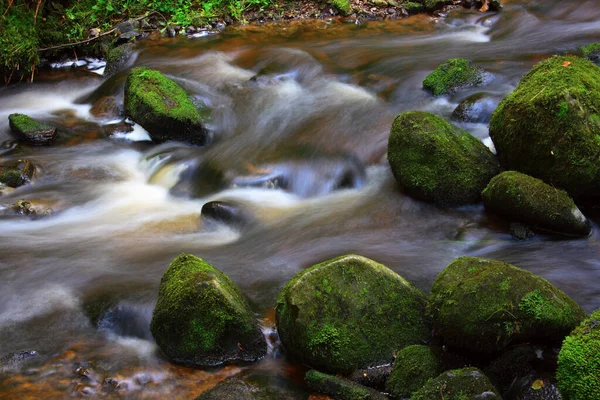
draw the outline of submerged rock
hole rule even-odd
[[[486,209],[512,221],[517,221],[525,223],[543,230],[570,235],[588,235],[592,227],[586,218],[565,191],[551,187],[540,180],[515,171],[506,171],[493,178],[482,193],[483,201]]]
[[[597,399],[600,392],[600,310],[596,310],[589,318],[584,321],[567,336],[563,342],[558,358],[558,368],[556,374],[560,391],[567,399],[589,400]]]
[[[599,66],[600,66],[600,41],[599,43],[595,43],[584,46],[580,48],[582,55],[587,59],[593,62]]]
[[[465,368],[447,371],[435,378],[430,380],[419,390],[411,397],[411,400],[483,400],[501,400],[502,398],[486,376],[478,368]]]
[[[266,342],[258,323],[239,290],[227,276],[201,259],[191,255],[182,254],[173,261],[162,278],[156,307],[153,313],[150,329],[158,345],[168,358],[178,363],[195,366],[213,366],[236,360],[255,361],[263,357],[267,350]]]
[[[508,169],[519,171],[540,179],[549,184],[566,190],[572,197],[600,195],[600,113],[600,69],[588,60],[573,56],[556,56],[539,63],[523,77],[516,89],[501,102],[493,114],[490,123],[490,135],[493,141],[501,163]]]
[[[421,111],[412,111],[399,114],[393,122],[388,143],[388,160],[397,182],[412,196],[423,200],[455,205],[475,203],[481,200],[481,193],[492,177],[500,172],[500,167],[494,155],[482,142],[465,131],[447,122],[439,116]]]
[[[174,82],[158,71],[147,68],[133,68],[127,79],[125,90],[125,97],[124,101],[126,114],[147,130],[153,140],[160,142],[170,140],[176,140],[201,145],[206,144],[208,132],[204,125],[206,119],[208,115],[208,110],[199,111],[189,99],[185,91]]]
[[[30,182],[34,175],[35,171],[34,165],[29,160],[18,160],[16,161],[8,162],[0,166],[0,183],[1,183],[12,188],[18,187]]]
[[[349,400],[387,400],[386,396],[372,389],[343,378],[326,374],[315,370],[309,370],[305,376],[305,381],[309,387],[316,392],[332,396],[334,399]]]
[[[28,350],[26,351],[21,351],[8,354],[0,357],[0,373],[2,372],[13,371],[20,368],[26,362],[31,359],[39,357],[39,354],[34,350]]]
[[[493,260],[475,257],[462,257],[455,260],[437,276],[431,291],[430,304],[434,328],[446,345],[477,353],[494,353],[505,349],[508,345],[527,342],[557,344],[586,316],[583,310],[570,298],[547,281],[529,272],[509,264]]]
[[[483,69],[475,65],[470,61],[459,58],[454,58],[448,60],[439,66],[424,79],[423,84],[423,88],[431,92],[434,96],[449,95],[461,88],[480,85],[484,80],[484,73]],[[445,3],[441,0],[427,0],[425,4],[427,9],[429,10],[428,2],[432,2],[436,4]]]
[[[421,345],[413,345],[404,348],[398,354],[394,363],[393,369],[387,382],[386,387],[387,391],[393,399],[401,399],[410,398],[411,394],[424,386],[427,381],[436,377],[444,370],[441,359],[441,349],[433,347]]]
[[[460,103],[452,113],[452,119],[463,122],[480,123],[485,123],[489,122],[490,118],[498,103],[496,99],[488,96],[484,93],[478,93],[468,97]]]
[[[364,257],[353,255],[345,255],[313,266],[299,273],[286,284],[277,296],[276,316],[280,339],[287,353],[301,362],[324,371],[348,373],[358,369],[391,362],[394,352],[408,345],[425,343],[429,340],[430,332],[424,312],[427,300],[423,293],[403,278],[384,266]]]
[[[45,145],[50,143],[56,137],[56,128],[44,123],[39,122],[24,114],[13,113],[9,115],[9,125],[12,131],[17,137],[35,145]]]
[[[250,213],[243,205],[224,201],[211,201],[203,205],[201,212],[202,219],[205,221],[211,220],[221,222],[232,226],[243,227],[251,224],[254,220],[253,216]]]

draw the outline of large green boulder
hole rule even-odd
[[[555,344],[560,342],[571,330],[585,318],[585,313],[574,301],[547,281],[529,272],[504,262],[475,257],[462,257],[455,260],[438,275],[433,285],[430,297],[430,306],[434,329],[447,345],[477,353],[491,353],[504,350],[508,345],[527,342]]]
[[[478,368],[463,368],[447,371],[429,381],[411,397],[411,400],[476,400],[480,399],[493,400],[501,400],[502,398],[486,376]]]
[[[227,276],[201,259],[191,255],[183,254],[174,259],[162,278],[156,306],[151,320],[150,329],[157,344],[167,357],[175,362],[195,366],[212,366],[235,360],[255,361],[265,356],[267,348],[264,336],[256,319],[239,290]]]
[[[437,115],[420,111],[411,111],[399,114],[393,122],[388,143],[388,160],[395,178],[401,187],[405,189],[411,196],[424,200],[438,203],[459,205],[480,202],[481,193],[492,177],[501,171],[495,156],[482,142],[465,131],[449,123]]]
[[[207,142],[207,131],[203,124],[207,116],[207,110],[198,110],[181,87],[158,71],[143,67],[132,69],[126,81],[124,102],[126,114],[148,131],[152,139],[159,142],[170,140],[182,141],[201,145]]]
[[[470,61],[459,58],[454,58],[448,60],[439,66],[424,79],[423,84],[423,88],[429,91],[435,96],[452,94],[461,88],[480,85],[484,80],[484,72],[482,68],[476,66]],[[447,3],[441,0],[426,0],[425,5],[428,11],[442,6]]]
[[[567,336],[563,342],[558,358],[558,367],[556,375],[560,391],[566,400],[597,400],[600,393],[600,310],[597,310]]]
[[[591,229],[591,225],[566,192],[552,187],[540,180],[515,171],[506,171],[494,177],[482,193],[484,205],[490,211],[514,222],[522,222],[543,230],[572,235],[588,235]]]
[[[335,399],[346,400],[388,400],[387,396],[380,393],[375,390],[343,378],[326,374],[315,370],[309,370],[305,376],[305,382],[309,388],[317,392],[331,396]]]
[[[392,371],[387,381],[386,387],[387,391],[393,399],[401,399],[410,398],[411,394],[424,386],[427,381],[436,377],[444,370],[441,359],[441,349],[423,345],[412,345],[404,348],[399,352],[394,363]]]
[[[406,280],[383,265],[367,258],[355,255],[345,255],[313,266],[299,273],[286,284],[277,296],[276,313],[277,325],[281,341],[287,353],[294,358],[306,364],[324,371],[347,373],[359,369],[391,362],[394,352],[408,345],[425,343],[429,340],[430,332],[425,314],[426,298],[423,293]]]
[[[600,195],[600,69],[590,61],[574,56],[556,56],[539,63],[523,77],[516,89],[501,102],[493,114],[490,123],[490,135],[495,145],[500,161],[507,169],[516,170],[538,178],[551,185],[564,189],[572,196]]]

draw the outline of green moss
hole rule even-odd
[[[39,122],[28,116],[24,114],[10,114],[9,118],[11,125],[18,130],[24,133],[31,133],[53,129],[53,127],[49,125]]]
[[[282,343],[289,355],[313,367],[334,372],[350,372],[357,369],[390,362],[393,352],[405,346],[427,341],[430,333],[424,313],[426,299],[423,293],[401,277],[382,265],[360,256],[349,255],[336,258],[313,266],[299,273],[287,283],[278,295],[276,308],[277,324]]]
[[[404,348],[398,354],[391,373],[386,384],[386,389],[390,394],[393,399],[399,399],[410,398],[411,394],[424,386],[427,381],[436,377],[443,371],[441,359],[440,349],[422,345],[413,345]]]
[[[597,52],[600,52],[600,43],[594,43],[584,46],[580,47],[580,50],[583,56],[586,57],[590,56]]]
[[[397,181],[410,195],[423,200],[446,204],[465,204],[478,202],[481,197],[481,192],[493,176],[500,172],[499,165],[491,151],[479,140],[463,130],[447,122],[439,116],[421,111],[412,111],[399,114],[393,122],[388,143],[388,160]]]
[[[263,356],[266,351],[266,344],[257,322],[238,289],[227,276],[202,260],[191,255],[180,255],[171,264],[162,278],[159,294],[150,327],[157,344],[168,357],[177,362],[201,366],[214,365],[233,360],[242,360],[253,361]]]
[[[0,183],[1,183],[7,186],[15,188],[23,185],[29,182],[33,177],[36,168],[27,160],[19,160],[19,161],[8,163],[5,165],[0,165]]]
[[[464,87],[477,85],[483,83],[483,71],[471,62],[467,60],[459,58],[452,58],[439,66],[424,79],[423,84],[423,88],[429,91],[435,96],[451,94],[460,88]],[[426,0],[436,2],[439,0]]]
[[[305,381],[311,389],[324,394],[332,396],[337,399],[352,400],[387,400],[386,396],[366,387],[346,379],[330,375],[314,370],[309,370],[305,376]]]
[[[559,389],[566,399],[590,400],[597,399],[600,392],[600,341],[600,310],[597,310],[587,319],[580,324],[563,342],[558,358],[558,367],[556,375],[558,382]]]
[[[350,4],[349,0],[331,0],[332,3],[338,11],[339,10],[342,14],[346,15],[350,14],[352,12],[352,8]]]
[[[133,51],[134,46],[131,42],[111,48],[107,53],[106,58],[106,66],[104,74],[106,76],[110,76],[117,72],[127,61]]]
[[[600,124],[595,117],[600,111],[600,69],[588,60],[572,56],[556,56],[541,62],[525,75],[515,90],[499,104],[492,116],[490,124],[490,135],[493,140],[501,162],[505,167],[525,173],[540,179],[547,183],[565,190],[573,196],[600,194]]]
[[[452,262],[435,280],[430,297],[430,304],[434,327],[446,344],[474,352],[491,353],[505,349],[508,345],[526,342],[554,344],[561,341],[564,336],[586,316],[583,310],[571,299],[558,289],[545,280],[529,272],[503,262],[474,257],[461,257]],[[504,283],[511,278],[509,286]]]
[[[501,397],[489,380],[478,368],[464,368],[460,369],[447,371],[435,378],[430,380],[419,390],[411,397],[411,400],[458,400],[483,398],[490,399],[501,399]]]
[[[590,224],[566,192],[552,187],[540,180],[515,171],[506,171],[494,177],[482,193],[483,201],[486,209],[508,219],[512,222],[522,222],[543,230],[574,235],[588,235],[591,229]]]
[[[411,15],[423,12],[425,8],[423,4],[416,2],[405,2],[401,4],[403,5],[403,6],[410,15]]]
[[[3,2],[2,13],[6,10],[6,14],[0,18],[0,65],[0,72],[6,80],[11,74],[14,80],[24,77],[29,78],[33,69],[39,61],[38,50],[39,41],[34,22],[34,10],[28,7],[25,2],[16,2],[9,8]]]

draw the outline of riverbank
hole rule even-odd
[[[262,24],[266,23],[316,19],[343,18],[351,22],[405,18],[410,15],[425,12],[440,15],[446,8],[459,6],[476,7],[487,11],[487,1],[461,0],[418,0],[413,1],[379,0],[288,1],[284,0],[214,0],[204,1],[178,0],[169,4],[153,0],[138,1],[122,0],[47,2],[32,0],[0,0],[2,15],[0,22],[0,73],[5,83],[23,80],[33,81],[37,72],[51,61],[67,57],[76,58],[84,56],[104,57],[115,42],[143,37],[153,32],[172,36],[182,33],[193,33],[223,29],[225,26],[239,24]],[[135,35],[129,33],[130,27],[136,31]],[[491,9],[500,4],[491,2]]]

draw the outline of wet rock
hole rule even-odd
[[[157,302],[150,326],[151,332],[158,345],[168,358],[178,363],[195,366],[213,366],[236,360],[255,361],[266,355],[267,345],[258,323],[239,290],[227,276],[199,258],[189,255],[182,254],[173,261],[162,278]]]
[[[399,114],[393,122],[388,143],[388,160],[397,183],[412,196],[419,199],[444,204],[466,204],[480,202],[481,193],[492,177],[500,172],[500,167],[494,155],[482,142],[465,131],[447,122],[439,116],[421,111],[412,111]]]
[[[597,359],[600,351],[600,310],[596,310],[567,336],[563,342],[558,358],[558,368],[556,374],[559,389],[566,399],[596,399],[600,390],[600,364]]]
[[[50,144],[56,136],[56,128],[46,124],[39,122],[24,114],[13,113],[9,115],[9,125],[13,133],[19,138],[35,145],[43,145]]]
[[[152,315],[152,306],[148,304],[142,304],[134,302],[126,302],[120,302],[114,305],[106,305],[106,307],[99,316],[97,320],[97,326],[99,330],[111,332],[122,337],[134,337],[149,340],[153,339],[149,327]]]
[[[490,118],[498,103],[497,100],[489,97],[483,93],[478,93],[468,97],[460,103],[452,113],[452,119],[463,122],[481,123],[485,123],[489,122]]]
[[[452,4],[452,0],[424,0],[424,2],[423,3],[426,11],[431,13],[432,12],[442,9],[444,6]]]
[[[254,219],[247,209],[243,205],[222,201],[214,201],[204,204],[201,211],[202,219],[206,221],[214,220],[228,225],[240,227],[246,226],[252,223]]]
[[[111,48],[108,52],[106,58],[106,65],[104,73],[104,76],[108,77],[112,76],[126,65],[133,53],[134,47],[134,43],[128,43],[122,45]]]
[[[116,42],[119,44],[126,43],[136,38],[139,34],[132,21],[128,20],[117,24],[118,38]]]
[[[406,2],[401,4],[403,5],[409,15],[412,15],[421,13],[425,10],[425,6],[423,4],[416,2]]]
[[[509,230],[513,238],[517,240],[526,240],[534,236],[534,232],[526,225],[519,222],[511,222],[509,226]]]
[[[436,377],[445,370],[441,360],[441,349],[423,345],[413,345],[404,348],[399,352],[394,363],[393,369],[387,382],[386,387],[387,391],[393,399],[399,399],[410,398],[411,394],[424,386],[427,381]]]
[[[350,374],[349,379],[361,385],[382,390],[384,389],[387,380],[392,370],[392,365],[383,365],[379,366],[357,370]]]
[[[136,122],[146,129],[154,141],[176,140],[201,145],[206,144],[208,132],[204,125],[206,121],[208,113],[207,109],[199,111],[189,99],[181,87],[156,70],[140,67],[132,70],[127,80],[125,90],[125,112]]]
[[[298,400],[304,400],[306,397],[273,385],[264,385],[254,379],[243,376],[241,377],[233,377],[225,380],[216,385],[213,389],[203,393],[195,399],[198,400],[268,400],[275,399]]]
[[[40,204],[26,200],[21,199],[12,204],[10,208],[12,212],[18,215],[37,217],[47,216],[52,215],[53,211],[48,205]]]
[[[430,299],[430,308],[435,331],[448,346],[476,353],[487,354],[502,351],[512,344],[524,343],[545,344],[557,344],[586,316],[583,310],[570,298],[547,281],[529,272],[503,262],[475,257],[461,257],[452,262],[437,277],[432,288]]]
[[[35,350],[27,350],[18,352],[10,353],[1,357],[0,358],[0,372],[13,371],[18,369],[25,363],[29,360],[40,356]]]
[[[586,46],[582,46],[580,49],[581,52],[584,57],[589,60],[600,66],[600,43],[593,43],[595,44],[590,44]]]
[[[501,102],[493,114],[490,123],[490,135],[493,141],[501,163],[508,169],[515,170],[538,178],[551,185],[564,189],[573,197],[600,195],[600,164],[597,157],[600,152],[600,119],[598,112],[600,101],[600,69],[588,60],[573,56],[556,56],[541,62],[525,75],[515,90]]]
[[[484,80],[484,73],[483,69],[475,65],[470,61],[459,58],[453,58],[440,65],[423,80],[423,88],[429,91],[435,96],[448,95],[457,91],[458,89],[482,84]],[[440,0],[430,0],[436,3],[444,3]]]
[[[35,168],[31,162],[27,160],[18,160],[16,161],[7,162],[0,166],[0,183],[12,188],[15,188],[21,186],[30,182],[33,177],[35,172]]]
[[[423,293],[403,278],[384,266],[364,257],[353,255],[346,255],[312,266],[293,277],[277,295],[276,318],[281,342],[288,355],[310,366],[329,372],[349,373],[357,369],[366,368],[391,362],[394,352],[408,345],[428,342],[430,333],[424,311],[427,301]]]
[[[506,398],[518,400],[562,400],[563,398],[556,384],[556,380],[551,376],[542,376],[534,372],[533,372],[528,375],[516,380],[510,393],[506,394]]]
[[[495,386],[501,393],[505,393],[518,379],[531,373],[534,369],[534,365],[538,357],[535,348],[527,345],[521,345],[508,350],[490,363],[484,370],[485,374],[488,376]]]
[[[305,381],[309,388],[317,392],[332,396],[334,399],[349,400],[359,399],[370,400],[387,400],[386,396],[370,388],[358,384],[350,380],[335,376],[330,375],[314,370],[309,370],[305,376]]]
[[[567,235],[588,235],[592,229],[589,222],[566,192],[552,187],[540,180],[515,171],[506,171],[493,178],[482,193],[483,201],[486,209],[511,221],[517,221],[525,223],[539,229]]]
[[[465,368],[447,371],[435,378],[430,380],[419,390],[411,397],[411,400],[430,400],[434,399],[455,400],[461,400],[465,399],[474,400],[495,400],[493,399],[502,400],[500,395],[483,372],[476,368]]]
[[[115,96],[102,96],[91,106],[90,113],[96,117],[100,117],[110,119],[114,119],[118,118],[121,114],[122,108],[119,104]]]

